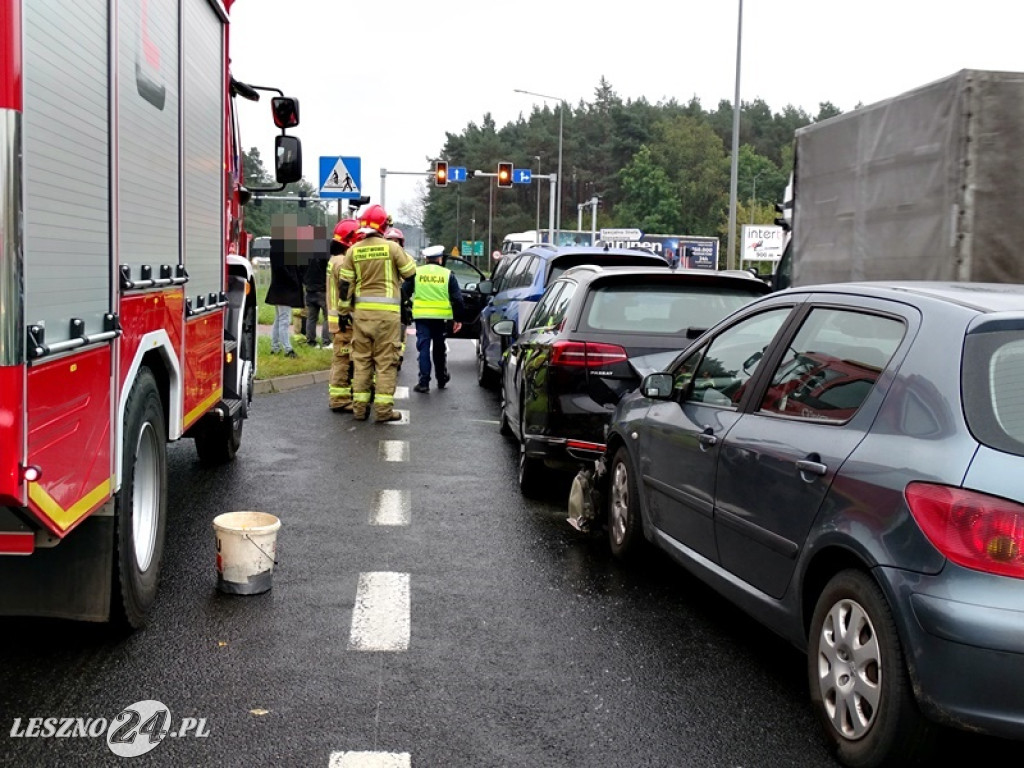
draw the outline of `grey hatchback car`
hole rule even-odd
[[[606,523],[612,552],[626,559],[650,541],[763,623],[806,652],[810,697],[828,741],[844,765],[869,766],[906,763],[934,745],[939,723],[1024,740],[1024,286],[906,282],[846,284],[789,289],[753,302],[709,330],[678,356],[666,372],[651,374],[616,407],[601,460],[575,478],[569,518],[578,527]]]

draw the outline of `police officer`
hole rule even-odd
[[[329,408],[335,412],[352,412],[351,366],[351,342],[353,333],[351,323],[351,305],[347,297],[343,298],[340,294],[341,283],[339,273],[345,252],[360,238],[358,220],[345,218],[336,225],[330,245],[330,258],[327,264],[326,290],[328,329],[333,339],[333,351],[329,382]]]
[[[453,320],[456,314],[460,317],[464,311],[463,298],[457,281],[452,272],[441,265],[444,248],[439,245],[426,248],[421,253],[427,263],[418,268],[413,282],[412,313],[416,328],[419,369],[419,382],[413,388],[415,392],[424,393],[429,391],[432,359],[438,388],[443,389],[451,378],[447,368],[445,335],[449,323],[453,323],[452,331],[456,333],[461,329],[461,323]]]
[[[371,384],[374,388],[373,402],[376,422],[381,423],[398,420],[401,416],[393,409],[400,344],[401,281],[414,275],[416,271],[415,263],[397,242],[387,240],[382,236],[391,223],[391,218],[382,206],[374,204],[366,208],[359,217],[360,230],[366,237],[351,247],[345,255],[338,273],[343,282],[341,295],[352,300],[352,320],[353,324],[352,357],[354,368],[352,387],[354,417],[359,420],[367,420],[371,397]]]

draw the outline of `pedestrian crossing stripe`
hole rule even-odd
[[[332,169],[326,176],[321,187],[324,190],[332,190],[336,191],[349,192],[359,195],[360,191],[354,177],[346,166],[344,157],[338,157]]]

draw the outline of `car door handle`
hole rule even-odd
[[[816,460],[808,459],[796,460],[796,467],[800,472],[819,476],[824,476],[828,470],[827,465]]]
[[[717,444],[718,438],[713,432],[712,428],[708,425],[698,437],[698,441],[702,448],[710,448]]]

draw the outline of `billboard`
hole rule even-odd
[[[643,248],[661,255],[674,266],[690,268],[716,270],[718,266],[719,248],[719,239],[715,237],[683,235],[649,234],[644,233],[637,239],[619,239],[599,240],[597,244],[620,248]]]

